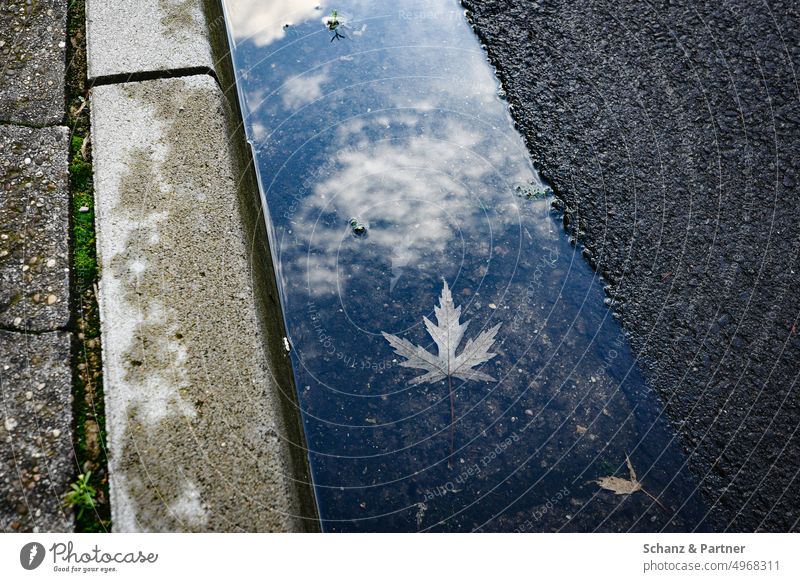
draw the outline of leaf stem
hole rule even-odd
[[[450,433],[450,456],[448,460],[448,467],[452,469],[452,457],[454,453],[454,434],[455,412],[454,394],[452,386],[452,376],[448,375],[448,386],[450,398],[450,410],[451,414]]]
[[[661,507],[666,513],[670,513],[666,506],[656,497],[642,487],[641,490],[643,492],[647,495]]]

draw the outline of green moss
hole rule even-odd
[[[69,167],[70,181],[73,189],[79,191],[87,191],[92,189],[92,168],[91,164],[84,160],[81,154],[81,148],[84,142],[84,138],[77,136],[73,136],[71,147],[72,158]]]
[[[71,490],[73,496],[84,491],[91,491],[92,503],[73,504],[76,508],[76,530],[80,532],[107,532],[111,527],[108,493],[108,474],[105,447],[106,438],[99,313],[94,290],[99,276],[97,260],[94,221],[94,199],[90,142],[86,143],[90,130],[84,36],[85,0],[70,0],[68,11],[68,28],[70,39],[68,43],[67,96],[68,121],[72,136],[70,144],[69,175],[71,198],[71,211],[73,291],[76,307],[74,332],[79,340],[73,355],[74,441],[77,464],[76,474],[81,491]]]
[[[73,265],[77,288],[81,291],[91,287],[97,276],[98,269],[97,265],[94,226],[94,201],[92,183],[92,165],[83,158],[82,150],[84,143],[84,138],[76,135],[71,140],[71,155],[69,169],[72,197],[74,250],[73,257]]]

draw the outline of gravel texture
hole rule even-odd
[[[798,261],[800,202],[797,189],[800,167],[800,91],[796,74],[800,59],[800,17],[797,4],[789,1],[612,2],[605,0],[463,0],[475,26],[501,76],[516,119],[538,166],[556,190],[568,232],[585,246],[584,255],[605,276],[613,306],[630,336],[648,380],[668,403],[668,412],[690,456],[689,462],[712,509],[701,526],[732,531],[797,531],[800,527],[800,411],[798,407],[800,272]]]
[[[76,471],[71,440],[72,408],[69,335],[59,332],[36,335],[0,331],[0,444],[0,532],[67,532],[73,529],[72,512],[64,509],[63,502],[64,496]]]
[[[69,265],[68,242],[69,202],[67,168],[68,129],[61,127],[35,129],[26,127],[0,126],[0,328],[33,331],[51,331],[65,328],[69,319]]]
[[[0,6],[0,121],[37,125],[51,125],[60,123],[64,115],[64,85],[66,42],[66,19],[67,3],[62,0],[4,0]]]

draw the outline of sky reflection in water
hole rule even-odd
[[[550,209],[550,199],[523,196],[543,188],[498,91],[497,81],[457,2],[448,0],[395,2],[347,1],[331,6],[302,1],[226,0],[238,82],[264,195],[268,205],[295,374],[323,527],[330,531],[690,530],[703,512],[672,432],[662,418],[659,401],[643,382],[623,334],[603,303],[602,283],[568,241]],[[436,352],[422,321],[432,317],[445,278],[469,325],[464,341],[501,322],[494,350],[499,355],[480,368],[498,382],[455,381],[455,453],[450,452],[450,409],[447,382],[408,386],[417,371],[404,368],[380,332],[389,332]],[[599,491],[593,480],[616,471],[622,477],[627,452],[646,488],[670,508],[666,512],[644,494],[622,497]],[[337,8],[340,38],[325,25],[332,8]],[[351,220],[367,227],[360,237],[353,232]]]

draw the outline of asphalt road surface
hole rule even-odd
[[[627,330],[649,382],[662,395],[670,419],[679,432],[700,486],[711,507],[703,525],[719,531],[800,531],[800,385],[800,267],[797,256],[800,245],[800,82],[800,5],[790,0],[617,1],[599,0],[463,0],[472,21],[503,81],[516,121],[543,176],[550,181],[565,213],[565,226],[583,248],[586,259],[604,275],[612,305]]]

